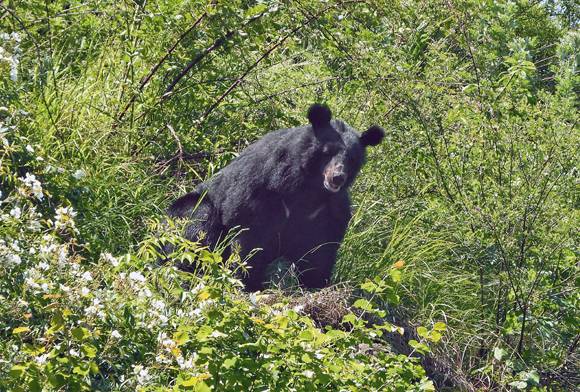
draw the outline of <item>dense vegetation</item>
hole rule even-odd
[[[447,365],[448,387],[477,390],[538,389],[571,390],[579,386],[578,161],[579,21],[580,7],[576,1],[389,1],[385,0],[205,1],[8,0],[0,6],[0,390],[132,390],[136,389],[253,390],[433,390],[416,354],[421,353]],[[167,203],[222,168],[236,153],[269,130],[306,123],[304,110],[313,102],[326,102],[337,116],[360,130],[375,122],[387,130],[387,141],[373,151],[353,189],[355,211],[334,275],[334,282],[359,289],[355,304],[336,325],[322,326],[297,304],[279,295],[274,302],[243,294],[235,272],[244,268],[243,260],[222,257],[179,238],[177,229],[158,235]],[[195,276],[157,265],[156,248],[159,240],[183,244],[179,257],[201,261],[205,275]],[[384,321],[387,312],[414,334],[412,354],[392,353],[383,337],[400,329]]]

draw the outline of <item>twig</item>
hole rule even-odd
[[[172,81],[165,90],[162,99],[166,99],[180,80],[197,64],[202,60],[209,54],[223,45],[234,35],[237,29],[229,30],[227,33],[216,39],[212,45],[201,52],[190,61],[186,66]],[[243,27],[245,27],[262,17],[266,13],[264,12],[260,14],[253,17],[246,22]]]
[[[117,119],[117,123],[121,121],[131,105],[134,103],[138,96],[154,75],[160,67],[175,50],[185,37],[198,26],[207,15],[207,12],[204,12],[194,23],[194,24],[183,33],[180,36],[167,52],[164,55],[151,69],[147,76],[143,78],[138,88],[138,92],[134,93],[129,101],[125,106],[122,112],[118,115]]]
[[[167,127],[174,138],[177,144],[178,150],[176,157],[178,160],[178,168],[180,168],[183,162],[183,157],[184,151],[180,140],[173,128],[170,124],[167,124]]]

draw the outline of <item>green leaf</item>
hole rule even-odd
[[[424,337],[424,338],[428,336],[428,332],[427,328],[421,326],[417,328],[417,333],[420,337]]]
[[[347,314],[348,315],[343,316],[342,323],[348,323],[355,324],[357,320],[357,316],[355,314],[351,313]]]
[[[15,378],[19,378],[26,372],[27,368],[27,366],[21,365],[14,365],[10,370],[10,375]]]
[[[402,274],[400,270],[396,269],[391,269],[389,272],[390,275],[393,282],[395,283],[399,283],[401,280]]]
[[[89,358],[94,358],[96,355],[97,351],[96,347],[93,346],[89,344],[86,344],[81,347],[81,351]]]
[[[267,5],[262,3],[263,4],[259,4],[248,9],[245,13],[247,17],[252,17],[257,15],[265,11],[268,7]]]
[[[301,357],[302,362],[306,363],[310,363],[312,362],[312,358],[306,353],[304,353]]]
[[[176,343],[179,346],[184,344],[188,342],[189,340],[189,335],[187,331],[178,331],[173,334],[173,339]]]
[[[368,280],[359,287],[365,291],[371,293],[375,292],[378,286],[374,283],[372,281]]]
[[[15,335],[30,331],[29,327],[25,326],[21,326],[21,327],[14,328],[12,332]]]
[[[440,341],[442,337],[441,333],[440,333],[436,331],[432,331],[430,334],[429,339],[430,340],[435,343],[439,342]]]
[[[357,300],[356,300],[353,305],[353,306],[366,311],[371,311],[373,310],[373,306],[372,305],[368,300],[362,298]]]
[[[204,325],[198,331],[196,335],[197,340],[202,342],[207,340],[208,336],[213,332],[213,330],[210,326]]]
[[[213,348],[205,346],[199,350],[199,353],[204,354],[208,354],[206,355],[212,354],[213,350]]]
[[[235,357],[231,358],[229,358],[224,361],[223,363],[223,367],[227,369],[231,368],[231,367],[235,366],[236,362],[237,362],[237,358]]]
[[[536,370],[532,370],[524,374],[522,378],[525,378],[528,384],[539,385],[540,381],[540,377],[537,371]]]
[[[432,381],[428,379],[425,378],[421,380],[421,384],[419,385],[419,389],[423,391],[427,391],[431,392],[436,390],[434,385]]]
[[[84,364],[83,364],[79,366],[75,366],[73,369],[73,373],[75,374],[78,374],[84,377],[88,375],[90,371],[90,368]]]
[[[75,327],[77,328],[73,328],[71,332],[73,337],[77,340],[81,341],[91,336],[91,334],[89,330],[83,327]]]
[[[298,335],[298,339],[301,340],[307,341],[311,341],[314,339],[314,335],[312,331],[310,330],[304,330]]]
[[[93,361],[92,360],[89,364],[91,373],[95,375],[100,373],[100,371],[98,365]]]
[[[445,323],[441,322],[436,322],[433,327],[433,330],[436,331],[446,331],[447,329],[447,327]]]
[[[410,340],[409,343],[410,346],[418,352],[422,354],[426,354],[430,352],[430,350],[428,346],[422,343],[420,343],[415,340]]]
[[[195,385],[194,390],[196,392],[211,392],[211,388],[203,381],[201,381],[201,382]]]

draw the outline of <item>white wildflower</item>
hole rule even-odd
[[[176,342],[173,340],[169,338],[164,337],[162,341],[161,340],[161,345],[165,348],[171,350],[171,348],[176,347]],[[163,337],[164,333],[161,337]]]
[[[18,240],[14,240],[10,245],[13,251],[14,250],[16,252],[20,252],[21,250]]]
[[[26,187],[30,189],[33,194],[38,200],[42,200],[44,197],[41,183],[36,179],[35,175],[28,173],[26,173],[25,177],[20,179],[24,184]]]
[[[84,170],[80,169],[77,169],[72,175],[75,179],[79,180],[85,177],[86,176],[86,172]]]
[[[129,274],[129,278],[134,281],[139,282],[145,282],[146,280],[146,279],[140,272],[134,271]]]
[[[98,298],[94,298],[91,306],[87,307],[85,311],[86,314],[90,316],[92,315],[96,315],[101,314],[101,309],[102,311],[103,306]]]
[[[13,56],[11,63],[10,75],[10,79],[14,82],[16,82],[18,78],[18,59],[17,59],[14,57]]]
[[[117,259],[109,253],[104,253],[103,255],[102,253],[102,258],[113,265],[113,267],[118,267],[119,265],[120,264],[118,259]]]
[[[249,299],[253,306],[257,307],[258,305],[257,296],[255,292],[249,295]]]
[[[205,284],[203,282],[195,286],[191,291],[192,294],[195,295],[202,291],[205,287]]]
[[[29,144],[27,144],[25,148],[29,153],[33,153],[34,152],[34,148]]]
[[[217,330],[214,330],[209,336],[213,338],[226,337],[227,335]]]
[[[45,270],[45,271],[49,269],[49,264],[43,261],[38,264],[38,268],[42,269],[40,270]]]
[[[22,210],[17,206],[10,210],[10,214],[13,218],[18,219],[20,219]]]
[[[26,285],[33,289],[39,289],[40,287],[40,285],[33,279],[35,278],[30,277],[26,277],[25,282]]]
[[[194,353],[193,355],[186,360],[181,356],[177,357],[176,360],[181,369],[193,369],[195,365],[195,363],[197,359],[197,354]]]
[[[35,219],[32,219],[28,221],[28,229],[34,232],[39,232],[42,228],[40,221],[39,221]]]
[[[310,370],[305,370],[303,373],[304,376],[308,378],[312,378],[314,376],[314,372]]]
[[[111,333],[111,337],[115,339],[121,339],[122,337],[122,336],[117,330],[113,330]]]
[[[92,273],[91,275],[90,271],[86,271],[82,274],[81,279],[83,279],[85,281],[91,281],[93,280]]]
[[[134,374],[136,375],[138,384],[144,384],[148,382],[151,378],[150,373],[149,375],[149,370],[141,365],[135,365],[133,369]]]
[[[165,307],[165,303],[161,300],[153,300],[152,303],[153,308],[160,311],[164,309]]]
[[[40,365],[44,365],[45,364],[47,359],[49,355],[48,353],[46,354],[44,354],[37,357],[35,357],[35,362]]]
[[[62,265],[66,263],[68,254],[68,251],[65,245],[58,247],[58,263]],[[72,266],[73,269],[78,269],[78,264],[72,264],[73,268]]]
[[[297,305],[293,307],[293,310],[297,313],[301,313],[304,309],[304,305]]]
[[[79,352],[73,349],[70,349],[69,352],[70,355],[75,357],[79,357],[80,356]]]
[[[54,224],[56,229],[67,228],[65,227],[70,227],[74,229],[74,218],[77,214],[72,207],[59,207],[56,211],[55,220]]]
[[[81,295],[84,296],[88,296],[90,292],[90,290],[86,287],[82,287],[81,290]]]
[[[168,321],[169,320],[168,317],[162,314],[159,314],[158,316],[161,323],[161,325],[165,325]]]
[[[147,288],[146,287],[141,290],[140,290],[138,294],[139,298],[143,299],[144,298],[149,298],[152,296],[152,292]]]
[[[17,265],[21,264],[22,261],[20,256],[16,254],[10,253],[7,256],[7,260],[9,264],[13,264]]]

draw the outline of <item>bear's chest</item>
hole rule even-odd
[[[308,203],[304,202],[302,203],[296,202],[291,204],[286,200],[282,199],[281,202],[283,217],[287,224],[296,224],[303,222],[313,221],[322,216],[328,210],[328,206],[326,202],[314,203]]]

